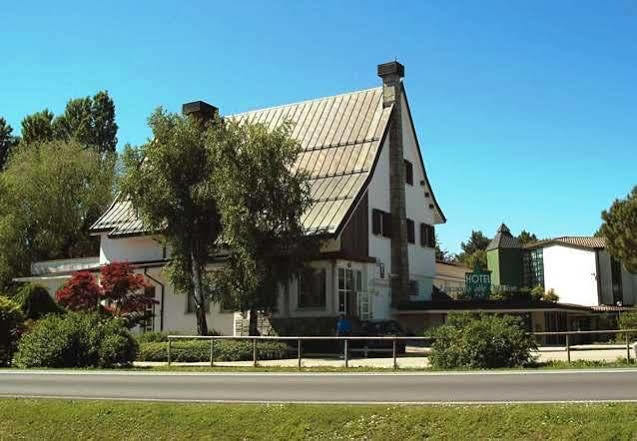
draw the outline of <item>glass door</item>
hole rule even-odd
[[[362,271],[349,268],[338,268],[338,312],[346,315],[347,316],[359,316],[358,305],[358,293],[362,292]]]

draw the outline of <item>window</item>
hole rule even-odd
[[[409,283],[409,295],[412,296],[418,296],[419,292],[419,285],[418,281],[412,280],[410,280]]]
[[[196,304],[193,296],[191,293],[187,293],[187,298],[186,313],[194,313],[196,310]],[[208,299],[206,299],[205,304],[205,309],[206,313],[210,313],[210,303]]]
[[[373,234],[377,235],[381,235],[390,239],[391,235],[392,226],[391,221],[392,221],[391,214],[377,209],[372,209],[372,230]]]
[[[413,185],[413,166],[411,162],[410,161],[404,160],[405,168],[405,175],[406,183],[410,185]]]
[[[338,268],[338,312],[348,315],[357,315],[357,296],[362,290],[362,272],[359,270],[355,270],[348,268]]]
[[[413,220],[409,219],[407,219],[407,230],[408,242],[412,244],[416,243],[415,242],[415,225]]]
[[[613,257],[611,257],[611,278],[613,299],[613,303],[616,305],[621,302],[622,302],[623,298],[622,275],[621,262]]]
[[[150,332],[154,330],[155,305],[154,303],[146,307],[146,313],[147,317],[143,324],[143,332]],[[144,295],[151,298],[155,299],[155,286],[150,286],[144,289]]]
[[[422,223],[420,225],[420,234],[421,232],[420,242],[423,247],[435,248],[435,231],[433,226]]]
[[[539,285],[544,287],[544,278],[543,255],[543,248],[536,248],[538,249],[525,250],[523,253],[523,282],[525,286],[534,287]]]
[[[310,268],[303,272],[299,280],[298,287],[298,308],[317,308],[326,306],[326,269],[314,270]]]

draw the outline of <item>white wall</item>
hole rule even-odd
[[[161,260],[164,256],[162,245],[150,236],[131,237],[112,239],[105,234],[102,234],[100,242],[100,264],[104,264],[116,261],[138,262],[143,261]]]
[[[569,303],[590,306],[598,305],[595,252],[591,250],[585,250],[557,245],[552,245],[543,249],[545,290],[554,289],[559,298],[561,303]]]

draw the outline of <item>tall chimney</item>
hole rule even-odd
[[[390,172],[390,205],[392,220],[391,255],[391,278],[392,306],[396,307],[399,303],[409,301],[409,267],[406,214],[405,179],[405,169],[402,134],[402,106],[401,102],[402,86],[401,80],[404,76],[404,66],[396,61],[378,65],[378,75],[383,81],[383,108],[394,106],[389,121],[389,150]]]
[[[191,115],[199,118],[203,121],[206,121],[212,119],[216,116],[218,112],[218,108],[207,103],[203,101],[193,101],[195,102],[186,103],[182,105],[182,113],[187,116]]]

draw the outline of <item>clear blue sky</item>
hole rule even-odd
[[[22,116],[46,108],[59,113],[69,98],[89,95],[106,88],[116,101],[120,149],[125,143],[140,144],[150,135],[145,118],[159,105],[178,112],[183,102],[201,99],[218,106],[224,114],[377,86],[376,64],[398,58],[406,67],[405,82],[430,181],[449,222],[437,228],[443,246],[455,252],[474,228],[491,235],[503,220],[517,233],[522,227],[542,236],[593,234],[600,222],[600,211],[637,184],[637,0],[592,1],[451,1],[420,2],[329,2],[325,1],[197,2],[156,1],[150,2],[61,2],[40,1],[4,2],[1,11],[0,39],[3,57],[0,73],[0,112],[18,132]]]

